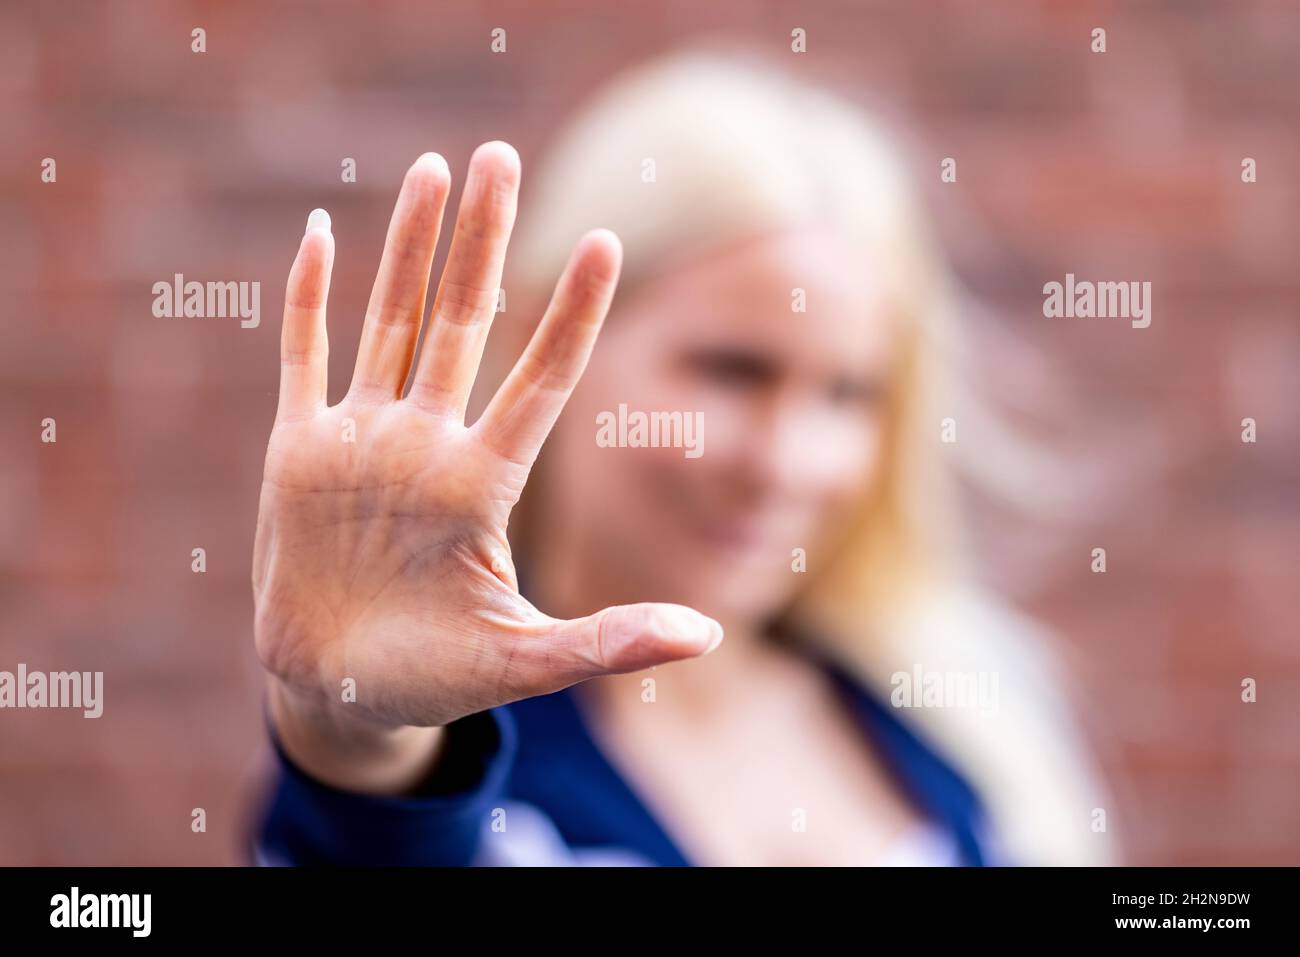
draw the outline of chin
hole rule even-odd
[[[744,571],[736,567],[720,567],[716,564],[688,566],[684,563],[676,568],[670,598],[663,599],[692,607],[719,620],[762,622],[777,612],[785,602],[790,583],[785,579],[775,580],[770,573]]]

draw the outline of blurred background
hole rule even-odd
[[[743,44],[789,59],[793,73],[833,86],[872,110],[903,138],[964,295],[964,322],[978,381],[1006,417],[1066,466],[1065,507],[1047,516],[967,495],[981,577],[1054,630],[1085,693],[1080,716],[1115,790],[1128,864],[1300,864],[1300,268],[1300,6],[1290,2],[1019,3],[891,2],[419,3],[129,2],[6,3],[0,10],[0,230],[0,669],[105,671],[105,715],[95,722],[61,711],[0,711],[0,864],[239,863],[251,793],[268,763],[251,629],[250,559],[262,458],[275,409],[283,283],[310,208],[328,207],[339,243],[331,301],[332,401],[345,389],[395,192],[408,163],[429,148],[449,158],[457,197],[472,147],[498,137],[520,149],[526,211],[529,166],[567,112],[622,65],[693,40]],[[1155,320],[1142,332],[1117,321],[1044,320],[1041,286],[1072,271],[1081,279],[1151,280]],[[152,283],[185,278],[262,282],[262,322],[154,319]],[[1107,574],[1090,572],[1092,548],[1107,548]],[[958,182],[940,183],[942,158],[957,159]],[[1259,702],[1241,703],[1242,678],[1256,678]],[[793,28],[807,30],[807,54],[789,52]],[[44,417],[57,419],[57,444],[39,441]],[[507,29],[507,53],[490,52],[492,28]],[[1241,443],[1242,418],[1257,419],[1258,442]],[[1107,29],[1107,52],[1090,52],[1092,28]],[[207,833],[191,832],[191,809],[206,809]],[[41,182],[43,158],[57,160],[57,183]],[[1258,182],[1242,183],[1243,158],[1256,159]],[[195,547],[206,549],[207,573],[190,571]],[[191,52],[192,29],[206,30],[206,53]],[[356,159],[357,182],[340,180],[345,157]]]

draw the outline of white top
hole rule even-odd
[[[961,866],[962,862],[959,849],[953,837],[929,822],[921,822],[911,827],[897,838],[880,861],[876,862],[878,866],[932,867]]]
[[[637,866],[652,864],[633,850],[618,847],[574,849],[568,846],[549,817],[533,805],[519,802],[506,802],[508,830],[494,833],[489,824],[485,826],[479,851],[475,863],[480,866]],[[880,860],[863,863],[876,866],[941,867],[962,866],[959,848],[953,838],[930,822],[923,821],[909,828],[897,837]]]

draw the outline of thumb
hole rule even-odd
[[[557,654],[552,660],[570,675],[563,676],[570,683],[603,674],[632,672],[669,662],[703,655],[715,649],[723,640],[723,630],[718,622],[686,606],[662,603],[641,603],[609,607],[588,617],[554,623],[547,642]]]

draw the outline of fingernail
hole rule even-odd
[[[669,606],[662,611],[672,632],[679,637],[699,643],[708,643],[702,654],[706,654],[716,648],[722,639],[722,627],[710,618],[686,608]]]
[[[714,640],[708,642],[708,648],[705,649],[705,654],[709,653],[723,643],[723,626],[719,624],[714,633]]]
[[[307,231],[314,229],[322,229],[329,232],[331,226],[331,220],[327,211],[321,208],[315,208],[309,215],[306,226]]]
[[[721,625],[709,618],[714,635],[709,645],[702,654],[707,655],[719,647],[723,641],[724,635]]]
[[[446,160],[440,153],[429,151],[418,157],[416,163],[427,162],[431,162],[445,171],[449,172],[449,168]]]

